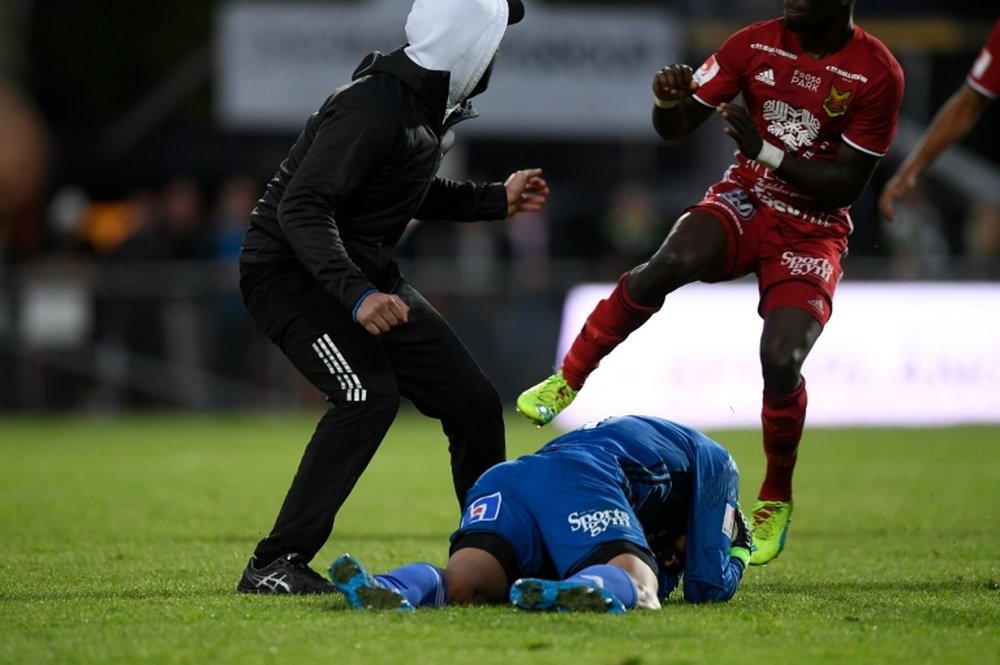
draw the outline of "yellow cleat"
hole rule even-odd
[[[561,369],[545,380],[521,393],[516,402],[516,410],[540,427],[548,423],[552,420],[575,399],[577,392],[566,382]]]
[[[783,551],[791,518],[793,507],[792,501],[774,501],[756,500],[752,510],[752,518],[753,524],[751,528],[753,539],[750,560],[750,565],[764,565],[775,559]]]

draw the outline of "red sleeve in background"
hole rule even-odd
[[[967,76],[967,83],[979,93],[991,99],[996,98],[1000,93],[1000,19],[995,24],[984,46],[972,66]]]

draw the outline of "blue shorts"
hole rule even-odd
[[[587,456],[562,453],[558,455],[533,455],[500,464],[485,472],[470,490],[461,523],[451,540],[472,534],[488,533],[496,535],[512,548],[521,575],[541,575],[553,568],[560,578],[564,578],[597,547],[612,541],[627,541],[648,552],[649,545],[637,518],[621,488],[618,469],[605,468]]]

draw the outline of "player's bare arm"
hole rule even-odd
[[[712,110],[690,98],[698,88],[698,83],[694,80],[692,68],[685,64],[674,64],[661,68],[653,78],[652,87],[655,102],[652,113],[653,125],[658,134],[666,140],[679,140],[687,137],[711,115]]]
[[[893,202],[909,193],[916,185],[918,178],[925,168],[933,162],[944,151],[967,134],[977,122],[991,100],[964,83],[939,110],[918,146],[904,161],[886,185],[879,199],[879,211],[889,222],[894,220]]]
[[[839,207],[850,206],[865,188],[879,161],[878,157],[864,153],[843,143],[839,147],[834,161],[810,160],[786,153],[780,156],[779,164],[769,163],[767,152],[762,153],[765,144],[747,110],[742,106],[729,103],[718,104],[716,110],[727,123],[723,131],[733,139],[741,153],[748,158],[760,161],[782,179],[798,188],[803,192],[822,204]],[[782,152],[770,143],[773,151]]]

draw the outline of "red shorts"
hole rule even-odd
[[[722,221],[729,237],[723,269],[704,282],[718,282],[732,280],[754,272],[758,278],[760,298],[758,312],[762,318],[779,306],[791,306],[807,311],[824,326],[831,316],[834,291],[842,275],[841,261],[847,252],[847,240],[841,233],[818,225],[813,233],[804,231],[800,220],[793,221],[758,201],[735,183],[721,182],[710,188],[703,200],[687,210],[709,213]]]

